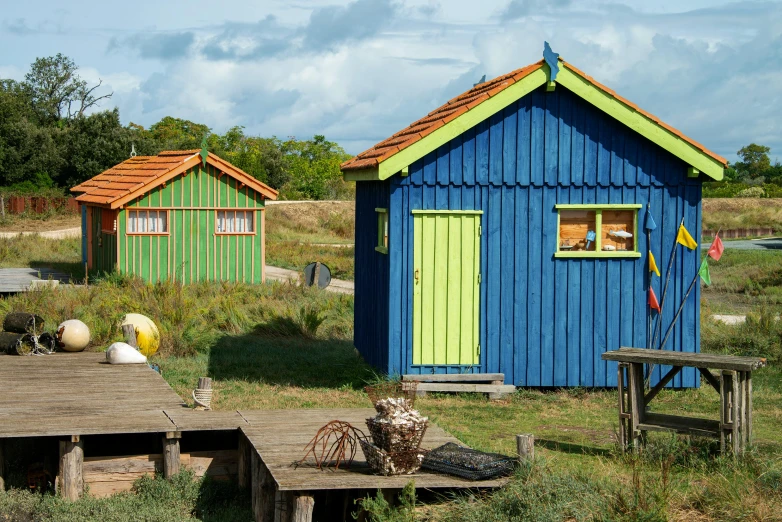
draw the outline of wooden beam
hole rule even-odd
[[[255,522],[275,522],[275,515],[276,484],[267,467],[254,448],[251,452],[251,499]]]
[[[699,372],[710,385],[719,393],[720,391],[720,383],[718,379],[714,377],[710,370],[703,368],[698,368]]]
[[[692,167],[688,167],[687,176],[689,178],[696,178],[700,175],[700,171],[696,168]]]
[[[5,483],[4,464],[5,458],[4,460],[5,440],[0,438],[0,491],[5,491]]]
[[[64,498],[74,501],[79,499],[83,492],[84,483],[83,480],[83,468],[84,456],[83,443],[78,436],[73,436],[68,440],[61,440],[59,444],[60,449],[59,470],[59,491]]]
[[[238,483],[239,487],[244,489],[251,486],[252,482],[252,467],[251,456],[252,446],[243,433],[239,430],[238,439],[238,460],[237,464],[238,478]]]
[[[167,433],[163,440],[163,458],[164,478],[169,479],[180,471],[180,446],[178,437],[169,437]]]
[[[644,406],[647,406],[662,390],[682,369],[682,366],[673,366],[659,382],[644,397]]]
[[[403,381],[432,382],[487,382],[500,381],[504,382],[505,377],[503,373],[482,373],[478,374],[407,374],[403,376]]]

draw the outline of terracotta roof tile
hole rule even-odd
[[[543,66],[543,60],[475,86],[471,89],[453,98],[443,105],[390,137],[342,164],[340,168],[344,171],[372,168],[440,127],[448,123],[492,97],[496,95]],[[676,129],[664,123],[654,116],[638,107],[608,88],[566,62],[560,60],[565,67],[584,78],[598,88],[652,120],[670,132],[678,136],[721,163],[727,165],[726,159],[710,151],[697,142],[689,138]]]
[[[194,155],[200,152],[199,149],[186,151],[163,151],[157,156],[136,156],[125,161],[72,188],[71,192],[82,193],[75,198],[78,202],[114,206],[122,205],[122,199],[130,196],[139,197],[181,171],[184,164],[191,165],[198,164],[200,157],[194,162],[190,162]],[[213,154],[209,153],[207,161],[222,171],[271,199],[276,199],[278,192]]]

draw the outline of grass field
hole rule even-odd
[[[773,317],[779,311],[780,259],[775,251],[726,252],[720,262],[711,264],[714,285],[703,292],[704,312],[747,310],[752,313],[748,324],[734,328],[702,319],[703,350],[767,356],[772,366],[754,374],[755,447],[748,457],[737,462],[714,455],[714,444],[652,433],[648,450],[642,457],[622,457],[615,445],[617,392],[608,389],[520,390],[504,401],[492,402],[479,395],[428,395],[416,404],[428,416],[467,444],[482,450],[514,453],[516,433],[534,433],[538,460],[530,469],[523,469],[509,486],[492,495],[428,498],[427,505],[392,510],[379,499],[366,504],[372,520],[494,520],[751,521],[782,520],[782,326]],[[66,318],[80,318],[91,327],[94,351],[122,338],[117,323],[126,312],[139,312],[154,318],[161,330],[161,354],[154,356],[166,380],[186,400],[200,375],[213,377],[215,410],[370,406],[362,385],[379,377],[356,355],[352,345],[353,297],[284,284],[250,285],[206,283],[182,287],[172,284],[147,285],[135,279],[113,276],[87,288],[42,289],[0,300],[0,317],[15,309],[41,314],[51,326]],[[72,504],[19,491],[0,493],[0,520],[245,520],[248,516],[246,497],[231,487],[194,483],[185,475],[179,481],[147,480],[140,482],[136,492],[102,500],[88,498]],[[0,263],[70,263],[78,253],[78,240],[52,242],[35,238],[0,240]],[[718,395],[706,387],[697,390],[663,391],[655,401],[655,411],[717,416]],[[280,242],[313,239],[314,231],[270,230]],[[322,237],[340,238],[337,225]]]
[[[768,198],[708,198],[703,200],[703,228],[715,230],[720,228],[727,229],[754,227],[772,227],[778,232],[782,231],[782,199]]]

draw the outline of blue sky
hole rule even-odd
[[[772,147],[772,158],[782,158],[782,3],[691,0],[638,1],[634,0],[357,0],[241,1],[204,2],[172,0],[117,2],[79,0],[23,2],[4,1],[0,16],[0,77],[22,79],[33,59],[61,52],[75,60],[83,77],[92,83],[102,78],[106,90],[115,95],[100,108],[119,107],[123,123],[152,124],[167,115],[205,123],[218,133],[239,124],[250,134],[305,137],[323,133],[353,154],[364,150],[472,86],[484,73],[489,79],[540,59],[545,39],[563,58],[714,151],[733,160],[739,147],[755,141]]]

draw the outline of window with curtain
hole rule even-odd
[[[151,235],[158,234],[168,234],[168,210],[128,210],[128,221],[127,234],[147,234]]]
[[[250,210],[219,210],[217,213],[216,234],[252,234],[255,232],[254,223],[254,211]]]

